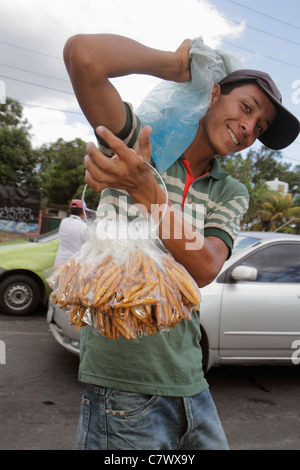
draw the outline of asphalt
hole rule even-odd
[[[78,366],[78,358],[65,350],[57,344],[49,330],[45,312],[40,311],[30,317],[18,318],[7,317],[0,314],[0,344],[5,347],[5,361],[0,359],[0,450],[76,450],[76,433],[80,407],[80,401],[84,386],[77,380]],[[300,450],[300,412],[299,401],[300,379],[300,365],[282,367],[223,367],[211,369],[207,377],[231,450]]]

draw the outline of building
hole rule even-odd
[[[273,181],[267,181],[266,183],[269,189],[272,190],[277,191],[283,194],[283,195],[287,195],[289,191],[289,188],[288,183],[278,180],[277,176]]]

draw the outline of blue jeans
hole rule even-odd
[[[192,397],[179,397],[153,396],[104,388],[92,385],[87,385],[81,401],[81,413],[78,428],[78,437],[77,448],[84,450],[228,450],[228,444],[218,416],[214,402],[208,389]]]

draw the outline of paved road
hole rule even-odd
[[[4,341],[6,346],[6,365],[0,364],[0,449],[47,450],[74,449],[76,440],[76,428],[78,419],[79,405],[83,386],[77,380],[78,358],[68,353],[57,344],[49,331],[45,312],[33,316],[20,319],[0,315],[0,340]]]
[[[76,433],[80,400],[83,389],[83,385],[77,381],[78,358],[67,352],[56,343],[49,331],[44,312],[40,311],[33,316],[22,318],[7,317],[0,314],[0,346],[4,341],[6,352],[6,364],[2,364],[0,354],[0,450],[70,450],[75,449]],[[300,381],[300,365],[287,367],[226,367],[212,369],[208,374],[208,381],[232,450],[270,450],[300,450],[300,408],[299,403]]]

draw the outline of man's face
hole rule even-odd
[[[260,88],[254,84],[245,84],[245,85],[234,89],[227,95],[222,95],[219,86],[215,85],[213,92],[211,104],[209,109],[204,119],[204,127],[209,143],[213,148],[215,153],[223,156],[240,151],[252,145],[257,138],[268,128],[273,121],[276,115],[276,109],[272,103]]]

